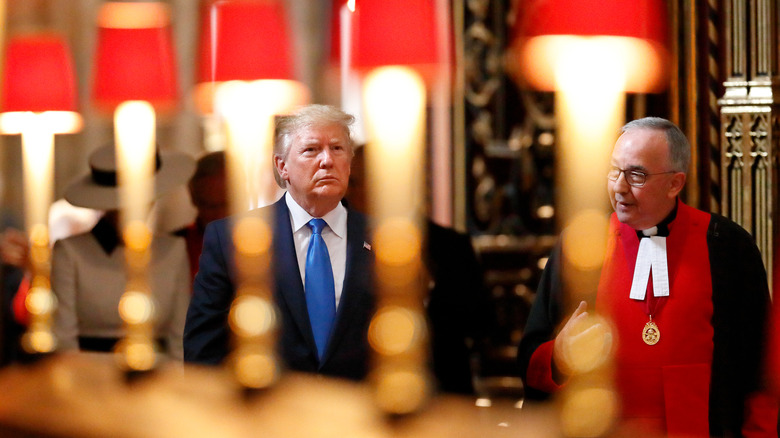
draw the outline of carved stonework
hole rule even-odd
[[[722,198],[725,202],[723,203],[724,207],[723,213],[744,227],[743,200],[745,193],[742,189],[743,172],[745,167],[744,162],[743,142],[742,139],[743,125],[739,116],[731,116],[724,120],[725,131],[724,136],[725,141],[724,147],[722,172],[724,186],[731,188]]]
[[[462,40],[459,53],[463,70],[463,91],[461,120],[456,120],[453,126],[463,130],[457,137],[463,142],[456,146],[463,151],[464,173],[458,182],[463,185],[464,203],[458,213],[473,239],[475,248],[480,254],[485,272],[485,280],[493,305],[494,312],[488,345],[478,372],[483,375],[510,375],[515,373],[515,350],[527,317],[545,260],[554,242],[555,215],[553,185],[554,137],[553,94],[520,89],[505,70],[505,58],[511,32],[512,7],[519,2],[484,0],[464,0],[453,7],[462,12],[462,21],[457,24]]]
[[[753,235],[760,250],[771,282],[775,247],[775,216],[778,206],[776,182],[778,178],[778,113],[780,101],[777,90],[780,86],[778,59],[778,6],[775,0],[725,0],[724,4],[725,68],[724,94],[720,100],[722,131],[720,154],[722,213],[741,225]]]
[[[519,89],[504,70],[504,59],[509,31],[507,17],[514,16],[508,3],[499,1],[473,0],[464,3],[463,44],[464,90],[464,129],[466,169],[465,179],[467,202],[465,209],[465,222],[471,234],[512,236],[548,234],[553,232],[552,177],[554,130],[552,108],[552,95]]]

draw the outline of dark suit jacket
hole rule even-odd
[[[367,341],[367,331],[375,306],[375,296],[372,286],[374,256],[366,243],[368,234],[366,218],[354,210],[348,211],[346,269],[343,289],[331,338],[322,362],[318,361],[302,283],[295,251],[288,209],[283,196],[278,202],[255,212],[271,217],[274,228],[272,266],[275,287],[274,296],[280,317],[278,337],[278,350],[287,367],[293,370],[318,373],[357,380],[364,378],[368,370],[369,347]],[[235,272],[231,231],[231,217],[213,222],[206,227],[199,271],[195,278],[193,295],[188,312],[184,335],[184,361],[208,364],[220,364],[229,353],[229,331],[227,319],[230,306],[235,294]]]
[[[426,308],[430,326],[430,339],[433,371],[441,391],[468,394],[473,394],[474,390],[472,382],[476,370],[472,370],[472,357],[479,349],[486,337],[489,318],[489,301],[485,291],[482,268],[471,243],[470,236],[436,224],[427,220],[427,243],[425,255],[425,261],[430,277],[430,285]]]

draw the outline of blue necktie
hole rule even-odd
[[[307,225],[311,228],[312,232],[307,253],[305,271],[305,292],[308,312],[318,352],[318,356],[321,360],[325,351],[336,313],[335,300],[335,290],[333,274],[328,250],[321,233],[326,224],[325,220],[316,218],[309,221]]]

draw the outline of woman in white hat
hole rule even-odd
[[[55,333],[58,337],[60,350],[111,351],[115,343],[123,337],[123,322],[118,311],[118,304],[125,287],[125,269],[123,245],[118,225],[118,197],[115,154],[113,144],[98,149],[89,157],[90,173],[76,180],[67,187],[64,196],[67,201],[76,206],[106,211],[104,215],[91,231],[60,240],[55,243],[52,260],[52,288],[58,299],[58,308],[55,318]],[[155,334],[162,348],[173,358],[182,359],[182,336],[190,294],[189,266],[184,240],[170,235],[155,235],[151,247],[151,257],[148,267],[150,285],[155,304]],[[159,196],[172,189],[187,182],[194,171],[194,160],[182,153],[159,152],[155,177],[155,195]]]

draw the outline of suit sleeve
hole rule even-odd
[[[191,293],[190,290],[190,273],[187,253],[185,247],[184,239],[177,238],[174,254],[175,267],[174,275],[176,275],[175,288],[173,292],[173,302],[171,319],[168,325],[166,335],[169,355],[174,358],[180,360],[183,358],[183,334],[186,316]]]
[[[229,332],[227,319],[231,303],[235,293],[234,285],[229,272],[231,262],[228,257],[233,248],[228,243],[230,237],[226,219],[210,223],[205,230],[203,250],[199,262],[199,271],[194,280],[192,296],[186,318],[184,333],[184,362],[208,364],[220,364],[229,352]]]
[[[543,272],[521,341],[518,350],[518,363],[525,388],[526,397],[530,399],[544,399],[559,387],[552,377],[552,355],[555,331],[560,321],[560,311],[562,296],[560,245],[557,245],[550,256]]]
[[[77,285],[75,260],[71,250],[67,245],[67,240],[58,240],[54,246],[52,256],[52,268],[51,279],[52,289],[57,299],[58,305],[54,320],[54,332],[58,340],[58,350],[79,350],[78,337],[79,332],[76,305]]]
[[[429,318],[433,370],[441,391],[468,394],[473,394],[471,359],[472,354],[480,349],[486,337],[489,318],[489,304],[484,285],[482,269],[469,236],[428,222],[428,246],[425,260],[432,279],[426,310]]]

